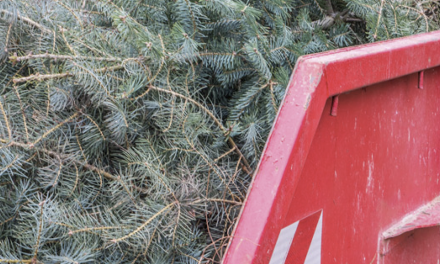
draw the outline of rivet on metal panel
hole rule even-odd
[[[419,89],[423,89],[424,77],[424,71],[420,71],[418,75],[418,87]]]
[[[333,96],[332,99],[331,113],[329,114],[332,116],[337,116],[337,112],[339,100],[339,95],[335,95],[337,96]]]

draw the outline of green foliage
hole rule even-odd
[[[438,28],[438,15],[434,16],[429,11],[433,9],[438,9],[438,3],[435,1],[421,1],[407,0],[401,1],[379,0],[346,0],[348,8],[355,14],[366,21],[367,37],[369,41],[385,40],[392,38],[401,37],[433,30]]]
[[[347,0],[343,1],[307,0],[196,0],[93,0],[89,1],[77,0],[2,0],[0,7],[0,263],[16,262],[27,263],[217,263],[221,261],[259,158],[283,97],[296,61],[302,55],[363,43],[429,31],[438,28],[437,5],[434,1]]]

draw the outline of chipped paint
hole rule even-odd
[[[309,106],[311,99],[311,95],[308,95],[306,101],[305,106],[304,104],[304,109],[307,110]]]
[[[382,239],[389,239],[393,237],[396,237],[406,232],[408,232],[418,228],[423,228],[433,226],[438,226],[440,222],[440,195],[430,202],[407,214],[397,223],[382,233]]]
[[[371,160],[368,161],[368,175],[367,182],[366,193],[371,193],[373,189],[373,185],[374,179],[373,180],[374,164],[374,157],[372,153],[371,155]]]

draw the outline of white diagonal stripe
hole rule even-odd
[[[304,264],[320,264],[321,262],[321,254],[322,234],[322,217],[323,213],[321,211],[320,217],[313,236],[311,244],[309,248],[307,256],[305,261]]]
[[[296,222],[286,227],[281,230],[278,238],[269,264],[284,264],[286,259],[293,239],[297,228],[299,223],[299,221]]]

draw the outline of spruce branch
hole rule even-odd
[[[195,34],[197,31],[197,27],[195,19],[194,13],[191,7],[191,2],[190,4],[189,0],[184,0],[187,6],[190,13],[191,20],[193,27],[193,37],[194,39]]]
[[[98,73],[102,73],[114,71],[120,70],[124,69],[124,66],[122,65],[114,65],[114,66],[99,68],[100,69],[95,69],[94,72]]]
[[[73,230],[69,230],[68,235],[71,236],[77,233],[86,232],[90,232],[107,230],[118,229],[127,228],[130,226],[103,226],[99,227],[87,227],[79,229]]]
[[[222,132],[226,134],[228,131],[223,125],[214,115],[211,111],[204,106],[193,99],[187,96],[178,93],[173,91],[168,90],[158,87],[149,84],[147,92],[150,90],[155,90],[160,92],[167,93],[186,100],[192,103],[198,107],[211,117],[214,122],[215,122]],[[252,170],[247,160],[241,152],[234,141],[231,137],[228,137],[228,141],[232,146],[239,156],[242,158],[248,172],[250,173]]]
[[[69,77],[73,76],[73,74],[66,72],[67,73],[50,74],[42,75],[38,73],[33,75],[30,75],[26,77],[17,78],[13,78],[13,83],[15,84],[22,83],[30,81],[42,81],[52,79],[57,79],[62,78]]]
[[[81,113],[77,112],[75,113],[66,119],[64,120],[54,127],[45,132],[43,135],[38,138],[32,143],[29,145],[33,146],[35,145],[45,138],[50,134],[59,129],[60,127],[69,122],[73,119],[77,117],[77,116]]]
[[[61,159],[58,155],[59,166],[58,170],[56,174],[56,176],[52,185],[52,187],[56,186],[58,183],[59,178],[61,174],[63,164]]]
[[[119,181],[117,177],[101,169],[90,164],[82,163],[83,162],[78,162],[74,161],[85,168],[89,170],[97,173],[101,175],[102,175],[108,179],[112,180]]]
[[[321,6],[317,0],[313,0],[313,2],[314,2],[316,6],[322,14],[326,14],[326,11],[327,11],[328,13],[329,11],[328,9],[326,10],[324,8],[322,7]],[[332,0],[327,0],[327,3],[331,1]],[[328,6],[326,7],[328,8]]]
[[[75,66],[83,70],[89,74],[92,78],[96,80],[96,81],[99,85],[105,92],[109,97],[115,99],[115,98],[108,90],[104,84],[98,77],[97,75],[90,70],[85,67],[74,62],[72,62]]]
[[[61,172],[62,164],[62,159],[69,159],[69,156],[60,154],[53,151],[48,150],[44,148],[38,148],[34,146],[43,138],[57,129],[65,123],[77,116],[80,113],[75,113],[74,115],[60,123],[60,124],[43,134],[43,136],[33,143],[27,144],[16,142],[11,142],[7,145],[12,146],[16,146],[27,149],[35,149],[43,152],[49,155],[58,159],[60,163],[60,167],[58,171],[54,182],[52,186],[54,186],[57,184],[59,176]],[[102,175],[108,179],[113,180],[119,182],[127,193],[134,204],[136,204],[136,202],[130,191],[126,185],[123,181],[120,176],[117,177],[99,168],[89,164],[78,161],[74,159],[71,160],[84,168],[85,168],[98,174],[98,175]],[[0,139],[0,142],[6,143],[5,139]]]
[[[31,157],[26,160],[27,163],[31,161],[37,156],[38,152],[35,152]]]
[[[23,207],[29,203],[29,201],[27,201],[20,205],[20,206],[15,213],[16,214],[14,214],[9,218],[0,223],[0,228],[3,224],[4,225],[9,222],[15,219],[20,212],[20,211],[22,208]],[[1,260],[0,262],[1,264]]]
[[[374,32],[373,38],[376,39],[377,37],[377,33],[380,23],[381,18],[382,16],[383,8],[385,0],[381,0],[381,3],[379,11],[379,15],[377,21],[375,33]]]
[[[205,253],[209,248],[213,246],[220,241],[224,240],[228,240],[233,237],[229,236],[224,236],[220,238],[215,241],[214,241],[206,246],[203,250],[201,254],[201,256],[198,261],[198,264],[202,264],[202,262],[206,257],[205,258]]]
[[[204,1],[182,0],[87,1],[59,0],[48,5],[38,3],[34,6],[23,0],[13,0],[0,3],[0,61],[0,86],[2,90],[0,105],[1,136],[0,141],[0,228],[4,231],[0,250],[22,254],[0,256],[12,263],[40,263],[39,259],[49,262],[106,263],[221,263],[251,183],[251,178],[282,100],[296,61],[302,55],[383,39],[408,35],[438,28],[438,5],[433,6],[430,1],[416,3],[401,1],[374,0],[364,1],[357,0],[261,1],[216,0]],[[45,200],[44,209],[38,202]]]
[[[88,115],[84,113],[81,114],[84,116],[96,127],[100,134],[103,140],[105,141],[106,139],[102,131],[99,126],[93,118]]]
[[[200,203],[213,202],[217,202],[233,204],[239,206],[243,204],[242,202],[235,201],[231,200],[219,199],[212,198],[209,198],[205,199],[199,199],[192,202],[187,203],[183,203],[183,205],[195,205]]]
[[[159,175],[158,179],[166,189],[170,192],[177,204],[179,204],[177,197],[171,187],[162,179],[162,175]],[[152,169],[150,165],[146,162],[132,162],[127,164],[130,166],[131,165],[139,165],[147,167],[148,169]],[[143,191],[145,190],[140,189]]]
[[[64,42],[72,54],[73,53],[76,57],[77,53],[76,52],[72,47],[66,37],[64,33],[67,30],[65,30],[60,26],[59,25],[59,29],[61,33],[62,38],[64,41]]]
[[[53,33],[53,31],[38,23],[29,18],[23,16],[19,14],[15,14],[17,17],[17,19],[22,21],[27,24],[36,28],[47,34],[49,34]],[[0,13],[1,15],[5,15],[14,16],[14,14],[6,10],[2,9],[1,8]]]
[[[213,161],[216,162],[217,162],[223,158],[227,156],[233,152],[235,151],[235,147],[232,148],[220,156]]]
[[[81,19],[76,15],[74,11],[65,4],[59,1],[60,0],[55,0],[55,2],[62,6],[71,13],[73,17],[77,20],[82,30],[83,29],[84,29],[83,23]]]
[[[35,147],[35,144],[28,144],[17,142],[13,142],[15,141],[10,142],[4,139],[0,139],[0,142],[4,143],[8,143],[8,146],[14,146],[19,147],[25,149],[33,149],[44,153],[56,158],[60,158],[64,160],[71,160],[77,164],[77,165],[81,166],[86,169],[92,171],[105,177],[110,180],[119,181],[117,177],[95,166],[73,159],[68,155],[63,154],[59,153],[40,147]]]
[[[335,13],[334,12],[332,5],[331,0],[327,0],[326,3],[327,11],[327,15],[331,16]]]
[[[39,205],[40,206],[40,210],[39,225],[37,235],[37,240],[35,246],[34,246],[35,248],[32,260],[34,261],[32,262],[36,262],[39,248],[40,246],[40,241],[42,233],[43,225],[43,213],[45,201],[41,201]]]
[[[71,191],[68,196],[70,197],[73,194],[77,187],[79,182],[79,177],[80,179],[78,167],[75,163],[73,164],[75,168],[75,177],[76,175],[74,185]]]
[[[234,196],[234,195],[228,184],[226,182],[224,178],[218,171],[214,166],[208,159],[204,154],[197,150],[197,149],[188,137],[186,132],[185,129],[185,124],[187,120],[188,117],[186,117],[182,125],[182,132],[184,135],[187,142],[195,153],[197,153],[214,173],[216,174],[223,184],[227,189],[227,190],[233,198]]]
[[[34,264],[41,263],[43,262],[36,261],[36,260],[32,258],[33,259],[26,259],[28,260],[22,259],[0,259],[0,263],[29,263]]]
[[[3,172],[13,167],[15,163],[19,160],[20,156],[18,155],[16,155],[14,159],[8,164],[5,166],[1,168],[0,167],[0,172]]]
[[[169,211],[171,208],[171,207],[175,206],[176,202],[173,202],[164,207],[159,211],[151,217],[140,226],[136,229],[127,235],[116,239],[112,239],[111,242],[116,243],[123,241],[135,235],[141,231],[142,230],[155,219],[164,213]]]
[[[270,80],[269,84],[271,96],[271,100],[272,104],[273,107],[275,112],[278,112],[277,104],[276,103],[275,98],[273,85],[275,84],[277,83],[275,83],[271,81]]]
[[[42,81],[52,79],[58,79],[63,78],[72,77],[75,75],[74,74],[67,72],[63,73],[51,74],[39,74],[39,73],[32,75],[26,76],[28,77],[14,78],[12,79],[15,84],[31,81]],[[94,72],[99,73],[104,73],[110,71],[114,71],[124,69],[124,65],[115,65],[115,66],[99,68],[100,69],[95,69]],[[87,70],[88,73],[90,73],[90,70]]]
[[[5,111],[3,104],[0,99],[0,109],[2,113],[5,123],[8,133],[9,140],[11,141],[12,139],[12,134],[11,127],[8,120],[8,117]]]
[[[25,133],[27,141],[29,141],[29,133],[28,131],[26,118],[23,105],[21,99],[17,86],[14,85],[14,91],[16,95],[19,102],[20,107],[23,121],[24,129],[25,129]]]
[[[117,62],[121,62],[122,60],[123,59],[110,57],[111,58],[103,57],[79,56],[61,55],[55,54],[51,54],[45,53],[47,54],[38,54],[32,55],[32,54],[24,56],[10,56],[9,59],[13,62],[19,62],[28,60],[39,59],[44,59],[63,60],[89,60],[100,61]]]
[[[5,49],[4,47],[5,52],[8,52],[8,47],[9,39],[13,23],[9,23],[11,24],[9,25],[6,37],[5,44]]]
[[[8,86],[13,82],[13,78],[17,76],[26,66],[26,64],[23,64],[25,65],[21,65],[23,66],[15,72],[15,73],[6,84],[6,86]]]
[[[418,9],[412,7],[410,6],[400,5],[396,6],[400,8],[408,9],[412,10],[418,13],[424,18],[425,22],[426,33],[427,32],[429,32],[429,25],[428,18],[425,13],[423,9],[421,4],[417,4]],[[397,27],[397,22],[396,25]]]

